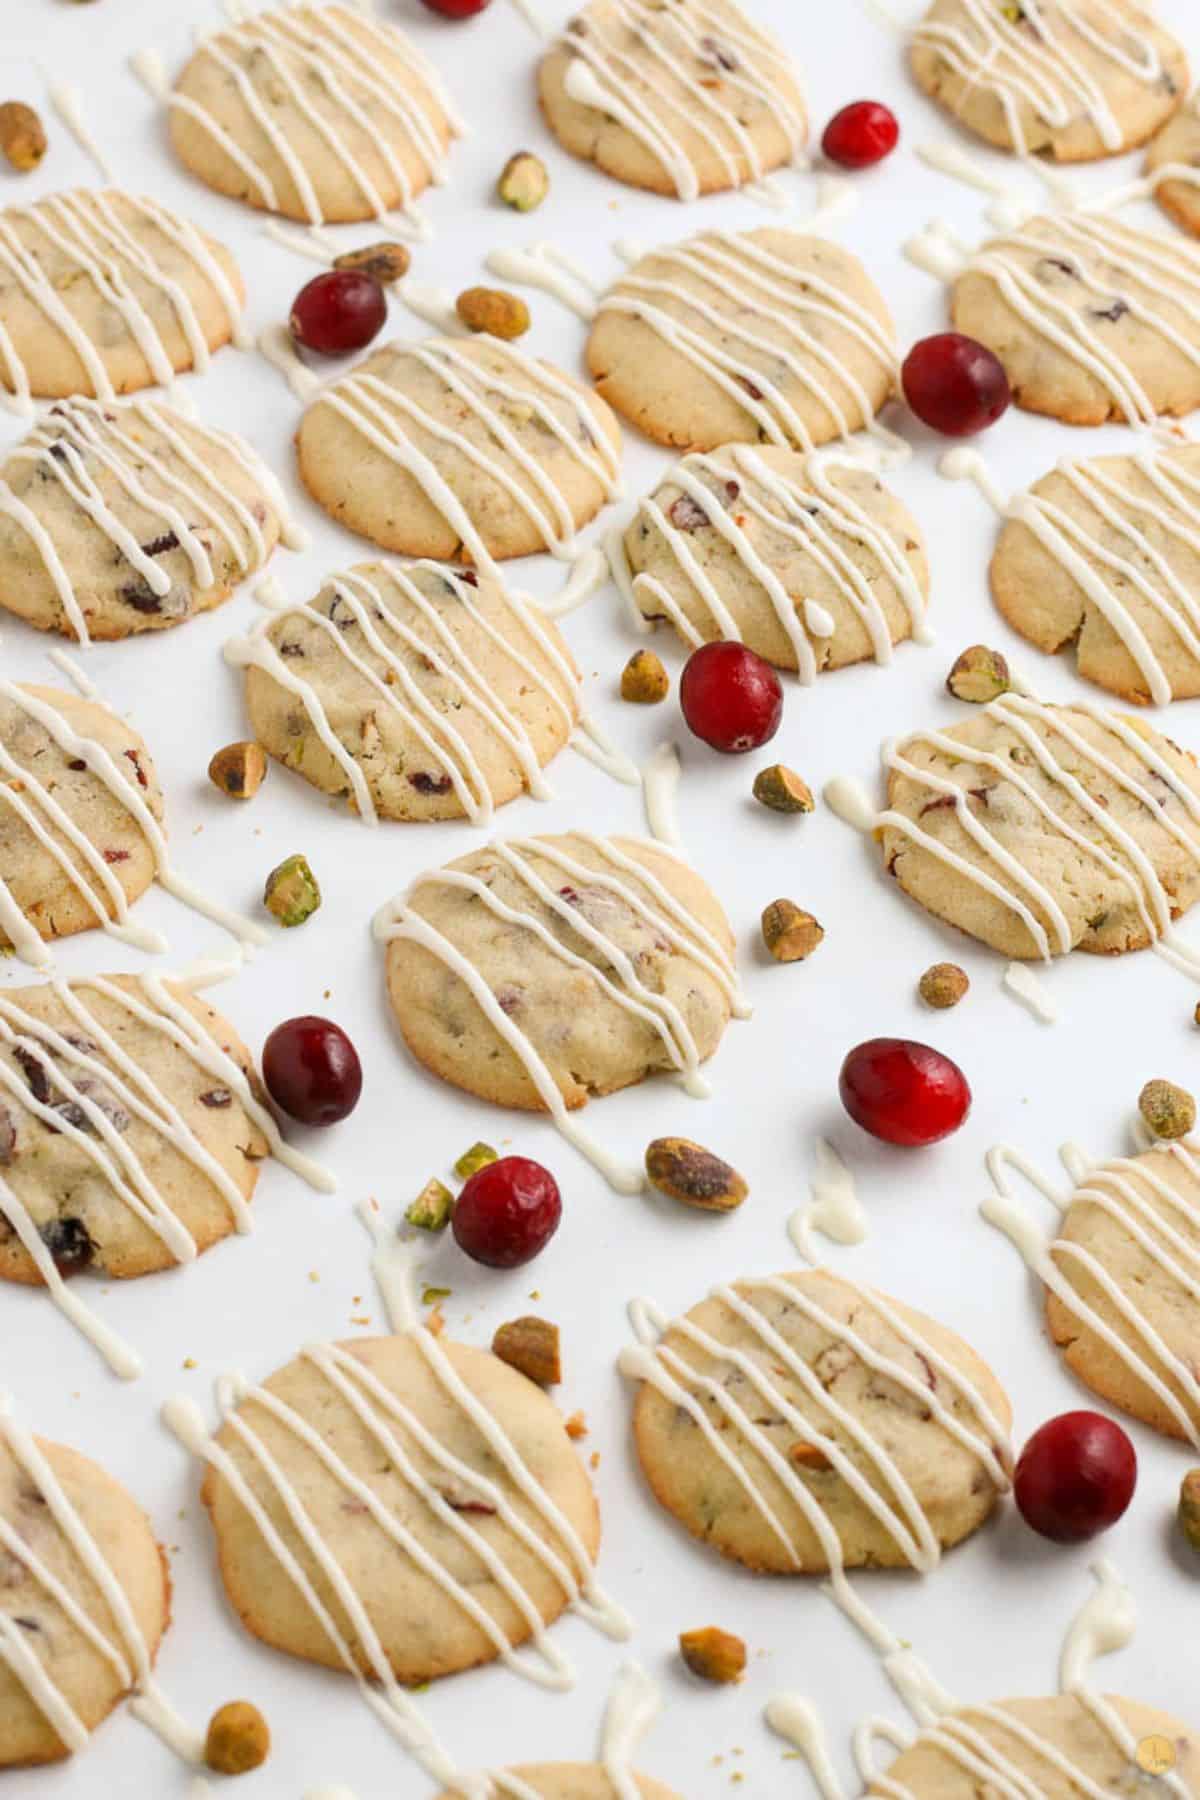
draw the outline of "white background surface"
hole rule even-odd
[[[627,1156],[664,1131],[698,1136],[744,1169],[754,1191],[732,1219],[681,1214],[664,1201],[619,1198],[542,1122],[489,1111],[414,1068],[391,1032],[368,918],[419,869],[477,841],[470,826],[365,828],[276,767],[250,807],[224,802],[204,780],[211,752],[244,732],[238,677],[220,661],[222,641],[259,617],[249,593],[180,630],[87,652],[86,668],[145,734],[163,777],[176,862],[229,902],[253,908],[265,874],[287,852],[306,852],[325,890],[323,910],[213,995],[255,1049],[279,1018],[314,1009],[341,1020],[360,1048],[367,1078],[357,1115],[318,1143],[341,1182],[336,1196],[317,1196],[272,1163],[264,1167],[250,1240],[231,1240],[188,1270],[89,1294],[148,1363],[140,1384],[119,1384],[39,1292],[0,1293],[0,1375],[30,1427],[89,1452],[132,1488],[171,1550],[176,1614],[158,1666],[163,1684],[197,1723],[229,1697],[253,1698],[274,1728],[271,1762],[236,1788],[248,1800],[294,1800],[317,1782],[345,1781],[362,1800],[429,1791],[344,1680],[266,1651],[244,1634],[224,1603],[194,1471],[156,1419],[160,1401],[181,1389],[209,1407],[211,1378],[226,1367],[263,1377],[304,1343],[383,1322],[353,1205],[370,1193],[393,1215],[476,1137],[512,1145],[555,1169],[566,1201],[563,1228],[536,1266],[504,1276],[474,1268],[447,1241],[427,1257],[424,1279],[451,1287],[449,1329],[475,1344],[520,1310],[540,1310],[565,1332],[564,1410],[586,1410],[604,1523],[601,1580],[636,1613],[635,1653],[664,1686],[665,1707],[640,1763],[690,1800],[726,1794],[807,1794],[807,1776],[761,1723],[764,1700],[783,1687],[820,1701],[844,1768],[850,1727],[868,1709],[897,1710],[869,1651],[812,1582],[756,1580],[695,1547],[649,1499],[630,1455],[627,1394],[614,1367],[630,1295],[647,1291],[678,1311],[720,1279],[794,1266],[784,1222],[805,1191],[815,1136],[827,1132],[854,1169],[872,1226],[869,1242],[832,1260],[965,1332],[1010,1388],[1021,1442],[1046,1416],[1089,1401],[1043,1341],[1037,1297],[1012,1248],[977,1217],[988,1145],[1007,1137],[1048,1165],[1065,1137],[1107,1154],[1126,1148],[1126,1121],[1144,1079],[1162,1073],[1196,1086],[1195,993],[1154,956],[1061,962],[1046,978],[1063,1022],[1043,1028],[999,989],[1003,962],[938,926],[896,892],[862,843],[824,809],[802,822],[767,814],[748,798],[753,769],[779,756],[819,788],[836,771],[874,777],[880,737],[959,714],[941,684],[957,651],[980,638],[1003,647],[1053,697],[1084,693],[1070,665],[1025,650],[990,608],[985,577],[994,524],[976,493],[936,477],[936,446],[909,420],[917,457],[892,477],[931,540],[935,646],[788,690],[784,725],[768,754],[723,760],[688,741],[680,808],[685,838],[725,901],[742,946],[754,1021],[732,1025],[712,1069],[715,1099],[697,1104],[663,1081],[592,1105],[590,1127]],[[488,247],[552,237],[603,278],[617,271],[612,239],[670,240],[702,225],[753,227],[771,218],[746,198],[722,197],[691,208],[624,189],[561,154],[537,120],[531,91],[537,43],[508,0],[462,27],[429,18],[415,0],[382,0],[383,14],[415,32],[475,129],[454,154],[451,184],[428,201],[437,237],[414,255],[414,275],[457,289],[479,279]],[[46,110],[53,148],[33,178],[0,177],[3,204],[95,179],[90,164],[44,105],[45,73],[81,82],[89,120],[124,184],[175,204],[233,247],[246,274],[252,328],[278,320],[313,267],[266,240],[259,217],[206,191],[173,165],[153,105],[125,66],[130,51],[153,43],[176,71],[196,29],[217,19],[209,0],[2,0],[0,88]],[[1065,1551],[1033,1537],[1009,1507],[929,1579],[863,1576],[863,1593],[958,1692],[979,1699],[1052,1689],[1062,1630],[1089,1591],[1089,1548]],[[792,0],[752,0],[804,64],[817,133],[837,106],[868,93],[890,101],[902,118],[903,147],[881,170],[856,178],[859,208],[833,232],[863,257],[894,308],[903,345],[943,323],[940,289],[900,257],[900,240],[936,214],[979,232],[979,197],[920,166],[912,152],[948,129],[905,79],[899,38],[864,10]],[[1142,1463],[1135,1506],[1102,1544],[1136,1589],[1142,1622],[1135,1644],[1102,1673],[1112,1687],[1194,1719],[1199,1561],[1176,1549],[1170,1518],[1188,1453],[1131,1425]],[[447,1681],[420,1702],[464,1764],[591,1757],[611,1676],[627,1653],[568,1616],[555,1629],[581,1676],[568,1697],[535,1690],[495,1667]],[[976,1091],[972,1118],[955,1140],[927,1154],[886,1150],[848,1123],[835,1096],[840,1058],[859,1039],[892,1031],[932,1040],[962,1062]],[[370,553],[302,498],[290,461],[298,405],[259,355],[223,351],[191,390],[204,420],[241,430],[282,474],[314,539],[311,551],[273,564],[292,598],[307,599],[327,573]],[[123,1711],[69,1767],[0,1779],[24,1800],[184,1795],[186,1772]],[[637,757],[682,728],[674,698],[653,712],[621,706],[614,682],[635,641],[610,590],[565,623],[595,709]],[[550,771],[556,800],[506,808],[504,831],[641,827],[639,796],[566,751]],[[1005,483],[1031,481],[1059,456],[1122,442],[1120,429],[1083,435],[1012,412],[986,445]],[[718,1692],[681,1678],[673,1651],[679,1630],[711,1623],[743,1634],[752,1651],[745,1684]],[[777,968],[757,945],[760,908],[783,893],[817,913],[829,935],[810,965]],[[548,161],[554,190],[540,213],[521,219],[492,204],[489,190],[506,156],[528,143]],[[584,329],[546,296],[533,296],[533,348],[579,370]],[[922,968],[950,956],[970,971],[971,996],[951,1015],[924,1013],[912,993]],[[176,961],[213,948],[220,935],[155,891],[138,916],[169,931]],[[49,641],[9,621],[0,637],[4,673],[47,681]],[[93,932],[62,949],[65,972],[140,966],[139,957]],[[629,495],[645,491],[669,459],[627,435]],[[1200,714],[1185,703],[1168,720],[1173,736],[1200,750]],[[545,558],[520,566],[521,581],[548,594],[561,572]],[[797,221],[812,207],[813,178],[787,174]],[[1137,171],[1137,157],[1080,175],[1092,187]],[[1163,0],[1163,15],[1199,32],[1187,0]],[[3,445],[18,441],[20,422],[0,414]],[[665,636],[656,644],[677,674],[679,647]],[[397,307],[398,336],[422,329]],[[0,983],[30,978],[9,962]]]

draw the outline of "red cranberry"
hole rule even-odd
[[[428,9],[451,19],[461,19],[473,16],[481,12],[490,4],[490,0],[422,0]]]
[[[305,1124],[327,1126],[348,1117],[359,1101],[362,1085],[362,1071],[359,1057],[349,1037],[336,1023],[317,1016],[305,1015],[286,1021],[275,1028],[266,1040],[262,1055],[263,1078],[273,1100],[289,1116]]]
[[[848,1053],[841,1070],[838,1090],[847,1112],[862,1128],[884,1141],[908,1147],[930,1145],[952,1134],[964,1121],[971,1105],[971,1091],[963,1073],[953,1061],[931,1047],[912,1040],[879,1038],[862,1043]]]
[[[781,683],[774,667],[740,642],[722,641],[704,645],[691,655],[682,672],[679,691],[681,709],[689,729],[711,747],[724,753],[743,753],[762,746],[774,736],[781,722],[783,699]]]
[[[381,284],[372,276],[362,271],[348,270],[330,270],[314,278],[301,289],[293,303],[289,320],[292,336],[302,347],[326,355],[340,355],[363,348],[378,334],[387,316],[387,301]]]
[[[843,107],[829,122],[822,137],[822,150],[827,158],[845,168],[858,169],[871,166],[881,161],[893,151],[899,139],[899,126],[895,116],[887,106],[873,100],[862,100]]]
[[[956,332],[944,332],[921,340],[912,347],[902,366],[902,384],[906,400],[916,416],[933,429],[954,438],[973,435],[996,423],[1012,399],[1007,376],[1000,360],[990,349],[972,338]]]
[[[463,1186],[452,1213],[452,1229],[458,1245],[471,1259],[491,1267],[504,1269],[522,1266],[540,1253],[558,1228],[562,1209],[559,1189],[552,1175],[541,1165],[522,1156],[507,1156],[476,1171]]]
[[[1025,1522],[1040,1535],[1059,1543],[1075,1543],[1088,1540],[1116,1523],[1130,1504],[1137,1481],[1137,1456],[1129,1436],[1118,1424],[1097,1412],[1079,1409],[1050,1419],[1029,1439],[1017,1463],[1014,1478],[1014,1496]]]

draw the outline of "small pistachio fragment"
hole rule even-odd
[[[1182,1479],[1177,1516],[1181,1531],[1186,1541],[1193,1550],[1200,1552],[1200,1467],[1189,1471]]]
[[[784,813],[812,813],[815,804],[811,789],[796,772],[781,764],[774,764],[760,771],[755,777],[752,790],[755,799],[771,810]]]
[[[1010,671],[1006,660],[1002,654],[983,645],[972,645],[956,659],[947,679],[947,689],[956,698],[972,704],[986,704],[1008,691],[1011,686]]]
[[[482,333],[506,340],[518,339],[529,330],[531,322],[528,306],[522,298],[503,290],[474,287],[460,293],[456,302],[457,317],[473,332]]]
[[[732,1684],[741,1680],[746,1667],[747,1651],[743,1640],[716,1627],[711,1627],[681,1633],[678,1640],[681,1657],[689,1670],[701,1679],[717,1684]]]
[[[257,1768],[265,1762],[270,1748],[270,1731],[265,1719],[257,1707],[247,1701],[237,1701],[221,1706],[211,1719],[207,1730],[205,1746],[205,1762],[210,1770],[224,1775],[239,1775]]]
[[[763,910],[761,925],[763,940],[770,953],[778,962],[789,963],[807,959],[824,939],[824,930],[812,914],[800,908],[789,899],[778,899]]]
[[[788,1459],[799,1467],[820,1472],[828,1471],[832,1465],[827,1455],[816,1445],[804,1440],[797,1440],[788,1450]]]
[[[938,963],[927,968],[919,979],[918,988],[921,999],[930,1007],[936,1010],[944,1010],[954,1007],[965,997],[970,985],[968,976],[960,966],[950,963]]]
[[[1197,1003],[1193,1016],[1195,1024],[1200,1028],[1200,1003]]]
[[[300,853],[285,858],[268,876],[264,888],[264,906],[285,928],[292,928],[305,922],[322,905],[320,888],[306,858]]]
[[[554,1386],[562,1380],[559,1328],[555,1324],[528,1314],[501,1325],[495,1332],[491,1347],[494,1355],[541,1386]]]
[[[1140,1114],[1151,1132],[1156,1138],[1170,1141],[1185,1137],[1194,1127],[1196,1120],[1196,1104],[1192,1095],[1186,1090],[1164,1079],[1153,1079],[1145,1084],[1139,1096],[1138,1105]]]
[[[499,1160],[498,1152],[485,1142],[478,1141],[460,1156],[453,1165],[454,1171],[461,1179],[466,1180],[480,1169]]]
[[[528,151],[520,151],[511,156],[506,163],[497,182],[497,196],[507,205],[520,212],[528,212],[540,206],[549,192],[550,178],[545,165],[539,157]]]
[[[0,150],[14,169],[21,172],[30,172],[39,165],[47,149],[48,140],[40,118],[34,109],[21,101],[8,101],[0,104]]]
[[[333,269],[364,273],[385,285],[398,281],[408,273],[411,263],[411,254],[407,246],[399,242],[383,241],[355,250],[345,252],[334,258]]]
[[[629,659],[621,672],[620,693],[623,700],[637,704],[658,704],[668,695],[670,684],[669,675],[661,659],[654,652],[640,648]]]
[[[433,1178],[428,1181],[414,1200],[405,1211],[405,1220],[410,1226],[432,1232],[442,1231],[448,1223],[453,1209],[454,1199],[448,1187],[438,1179]]]
[[[684,1138],[667,1137],[653,1140],[645,1151],[645,1171],[653,1187],[669,1197],[697,1209],[724,1212],[735,1210],[749,1194],[748,1183],[729,1164],[701,1146]]]
[[[258,791],[267,773],[268,761],[265,751],[257,742],[241,741],[226,746],[213,756],[208,766],[208,776],[215,786],[228,796],[237,799],[249,799]]]

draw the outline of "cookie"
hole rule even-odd
[[[922,631],[930,575],[919,528],[907,510],[872,473],[860,467],[828,465],[789,449],[729,445],[711,455],[694,454],[669,471],[652,496],[642,502],[624,538],[634,603],[644,619],[669,620],[689,647],[720,638],[737,638],[779,668],[798,670],[802,679],[869,658],[890,662],[892,645]]]
[[[574,534],[620,489],[620,432],[607,406],[580,383],[496,338],[392,344],[372,353],[346,377],[322,391],[305,413],[296,436],[299,472],[311,495],[335,520],[388,551],[447,560],[461,556],[483,570],[500,560],[547,550],[570,551]]]
[[[567,742],[579,718],[579,674],[556,624],[490,576],[431,565],[368,563],[331,578],[311,603],[271,615],[251,636],[226,647],[227,657],[245,665],[247,707],[256,739],[277,759],[321,791],[342,797],[365,818],[416,820],[470,817],[476,823],[488,823],[495,808],[527,790],[545,794],[539,771]]]
[[[463,128],[432,65],[398,29],[354,6],[303,5],[259,12],[203,36],[169,96],[171,144],[183,164],[211,188],[260,209],[310,224],[376,219],[395,208],[407,208],[430,183],[445,180],[448,148]]]
[[[804,450],[867,427],[893,391],[896,375],[894,329],[886,304],[858,260],[835,243],[776,226],[739,233],[712,232],[642,255],[601,299],[587,346],[587,365],[603,398],[656,442],[685,450],[709,451],[730,443],[767,443]]]
[[[1014,959],[1046,958],[1078,948],[1096,954],[1119,954],[1162,942],[1200,893],[1200,770],[1191,756],[1144,724],[1097,708],[1052,706],[1010,693],[948,730],[920,732],[885,748],[889,806],[875,825],[888,874],[928,911]]]
[[[244,441],[143,399],[101,402],[80,398],[56,404],[0,467],[0,605],[42,630],[56,631],[80,641],[120,638],[170,627],[224,602],[237,584],[264,566],[288,524],[282,492],[272,474]]]
[[[405,1704],[388,1686],[420,1683],[503,1657],[533,1638],[532,1656],[554,1661],[541,1633],[590,1585],[601,1530],[596,1500],[558,1412],[540,1389],[490,1354],[418,1331],[311,1347],[255,1388],[234,1377],[222,1384],[223,1422],[215,1437],[197,1446],[209,1462],[202,1495],[211,1515],[225,1591],[247,1630],[262,1641],[298,1658],[386,1683],[378,1706]],[[319,1583],[338,1620],[333,1632],[289,1570],[289,1558]]]
[[[1150,143],[1145,164],[1147,177],[1153,177],[1153,195],[1158,204],[1179,224],[1194,235],[1200,235],[1200,107],[1194,94],[1186,105],[1180,108]]]
[[[730,0],[683,0],[667,8],[648,0],[591,0],[545,54],[538,75],[539,101],[550,128],[565,149],[627,184],[690,201],[704,194],[740,187],[797,158],[807,139],[807,115],[798,75],[783,47]]]
[[[655,1497],[690,1533],[755,1571],[813,1574],[859,1567],[927,1567],[984,1523],[1008,1485],[1010,1406],[988,1366],[956,1335],[906,1306],[820,1269],[721,1286],[679,1320],[653,1319],[662,1334],[621,1355],[621,1370],[640,1383],[633,1413],[638,1460]]]
[[[1149,424],[1160,415],[1183,416],[1200,404],[1200,250],[1180,240],[1152,233],[1098,213],[1074,212],[1037,217],[982,246],[953,282],[951,310],[955,329],[989,346],[1003,363],[1017,405],[1073,425],[1098,425],[1110,420]]]
[[[227,249],[160,203],[108,188],[54,194],[28,206],[9,206],[0,216],[0,383],[21,400],[82,395],[105,399],[154,385],[168,385],[181,371],[206,369],[212,351],[230,342],[247,343],[239,320],[245,292],[237,266]]]
[[[910,65],[918,85],[969,131],[996,147],[1067,163],[1113,156],[1147,141],[1181,104],[1189,86],[1188,62],[1183,48],[1139,0],[1039,0],[1036,11],[986,0],[934,0],[911,36]]]
[[[552,1764],[522,1765],[503,1772],[523,1784],[522,1792],[531,1792],[542,1800],[613,1800],[615,1789],[606,1769],[597,1764],[556,1763]],[[633,1784],[628,1791],[644,1800],[680,1800],[675,1794],[660,1783],[639,1775],[625,1776]],[[445,1790],[437,1800],[457,1800],[457,1791]]]
[[[135,1684],[144,1689],[170,1618],[170,1581],[165,1558],[144,1513],[126,1491],[100,1467],[72,1449],[31,1437],[0,1409],[0,1544],[5,1577],[0,1589],[0,1769],[52,1763],[86,1747],[89,1736]]]
[[[655,844],[632,839],[608,839],[577,831],[566,835],[497,842],[418,878],[381,929],[385,938],[387,990],[401,1032],[417,1060],[444,1080],[493,1103],[536,1111],[574,1109],[661,1070],[677,1070],[695,1084],[699,1065],[714,1054],[737,1000],[734,939],[724,913],[706,883],[684,862]]]

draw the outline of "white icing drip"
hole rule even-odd
[[[859,1199],[853,1175],[833,1145],[822,1137],[815,1140],[816,1170],[810,1181],[810,1201],[793,1214],[788,1225],[790,1240],[805,1259],[815,1266],[821,1261],[811,1234],[816,1230],[835,1242],[848,1245],[863,1242],[868,1233],[866,1215]]]
[[[322,379],[300,358],[290,332],[286,326],[275,324],[264,329],[257,341],[258,349],[267,361],[283,375],[294,395],[304,403],[310,402],[323,386]]]
[[[577,609],[608,583],[610,576],[608,561],[603,550],[592,547],[581,552],[571,566],[567,580],[553,599],[540,605],[540,611],[547,617],[558,618]]]
[[[116,178],[107,159],[87,125],[83,113],[81,92],[77,85],[69,83],[53,83],[48,89],[48,95],[53,106],[80,146],[93,161],[104,180],[114,186]]]
[[[658,841],[682,850],[684,846],[677,815],[677,795],[681,772],[679,753],[676,745],[668,741],[659,745],[648,760],[643,781],[643,791],[646,816],[651,835]]]
[[[47,652],[48,660],[71,681],[77,692],[84,698],[95,699],[98,695],[98,689],[84,670],[67,652],[57,649]]]
[[[765,1709],[765,1717],[768,1725],[802,1754],[823,1800],[845,1800],[845,1791],[834,1767],[829,1749],[827,1736],[819,1714],[811,1702],[797,1696],[781,1694],[770,1699]]]
[[[1044,984],[1026,964],[1011,961],[1005,969],[1002,979],[1002,986],[1042,1024],[1055,1024],[1059,1017],[1059,1013]]]
[[[929,166],[955,178],[993,198],[985,216],[989,223],[1001,230],[1014,229],[1035,211],[1027,189],[997,176],[957,144],[950,142],[917,145],[916,150],[917,157]]]
[[[871,833],[878,827],[879,815],[862,783],[852,777],[836,776],[826,783],[822,797],[831,811],[844,822],[860,832]]]
[[[454,295],[449,289],[436,285],[414,281],[411,277],[407,277],[393,285],[393,292],[405,307],[416,316],[447,334],[465,336],[469,333],[458,317]]]
[[[540,289],[553,295],[585,322],[590,322],[596,315],[600,289],[575,260],[552,243],[542,241],[525,248],[497,248],[488,253],[484,266],[503,280]]]
[[[578,724],[569,741],[572,748],[623,785],[638,787],[642,786],[642,775],[636,764],[618,748],[592,715],[582,713]]]

